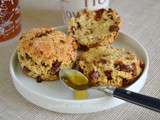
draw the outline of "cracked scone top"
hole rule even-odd
[[[118,32],[120,28],[121,24],[121,20],[118,14],[115,10],[109,9],[108,10],[104,9],[100,9],[95,11],[83,10],[78,13],[76,17],[72,18],[69,22],[69,34],[70,34],[75,37],[80,46],[81,47],[88,48],[97,46],[102,45],[108,45],[112,43],[116,38],[118,36]]]
[[[143,70],[144,66],[144,65],[143,61],[136,56],[134,52],[128,51],[124,49],[108,48],[104,46],[100,46],[98,47],[92,48],[88,51],[81,54],[80,59],[78,65],[79,69],[89,80],[89,82],[91,86],[104,85],[110,85],[116,87],[125,87],[129,85],[135,81],[139,77]]]
[[[76,49],[77,48],[76,44],[74,40],[71,36],[67,36],[63,33],[55,30],[52,28],[35,28],[23,34],[20,39],[18,44],[17,51],[19,61],[24,73],[28,74],[27,75],[37,79],[38,83],[44,80],[57,80],[58,78],[58,73],[60,69],[65,68],[71,68],[74,63],[76,59],[77,54]]]

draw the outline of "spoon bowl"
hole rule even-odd
[[[90,88],[89,83],[89,81],[87,77],[80,72],[76,70],[70,69],[64,69],[60,70],[59,74],[60,82],[61,80],[63,84],[72,90],[85,90],[89,88]]]

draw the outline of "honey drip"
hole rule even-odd
[[[79,90],[81,91],[75,90],[74,93],[74,99],[77,100],[84,100],[88,98],[88,91],[86,90]]]

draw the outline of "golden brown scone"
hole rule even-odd
[[[38,83],[44,80],[57,80],[58,78],[58,73],[60,69],[65,68],[71,68],[74,63],[76,59],[77,53],[76,48],[77,50],[77,46],[74,39],[70,36],[67,36],[63,33],[52,28],[35,28],[23,34],[20,39],[18,44],[17,51],[19,61],[24,73],[28,74],[27,75],[37,79]]]
[[[76,39],[79,44],[80,48],[89,48],[102,45],[109,45],[117,38],[119,29],[120,29],[121,23],[122,23],[120,18],[118,14],[115,10],[109,9],[100,9],[98,10],[91,11],[87,10],[84,10],[79,12],[76,17],[72,18],[69,22],[69,34],[76,38]]]
[[[125,50],[126,49],[119,49],[102,46],[93,48],[92,47],[89,51],[82,53],[81,57],[80,55],[79,65],[78,63],[79,69],[84,75],[86,75],[90,82],[90,85],[94,86],[101,85],[110,85],[116,87],[125,87],[136,81],[142,72],[144,67],[144,62],[137,57],[133,52]]]

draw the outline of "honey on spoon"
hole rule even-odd
[[[89,82],[87,78],[82,74],[78,71],[70,69],[64,69],[60,71],[59,74],[60,80],[64,82],[62,83],[66,83],[64,84],[68,86],[66,87],[68,87],[72,90],[73,90],[74,95],[74,99],[79,100],[87,99],[88,98],[88,94],[87,90],[89,86],[88,87],[88,82]]]

